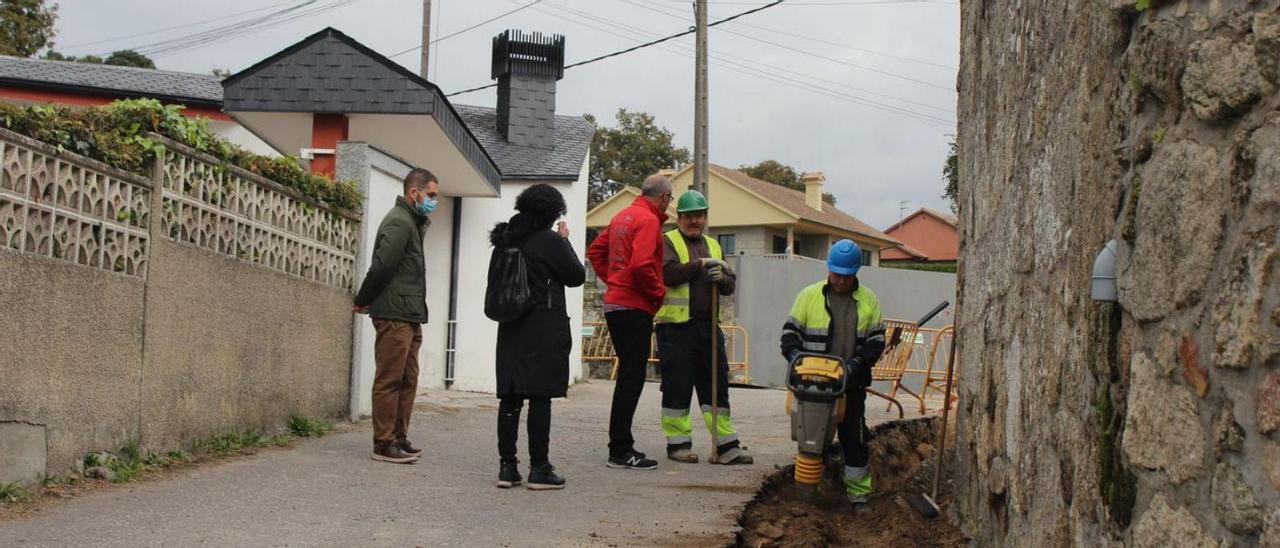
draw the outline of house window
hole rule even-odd
[[[772,254],[785,254],[787,251],[787,238],[783,236],[773,236]]]
[[[864,251],[861,255],[861,262],[862,266],[872,266],[872,251]]]
[[[720,245],[725,256],[731,256],[736,254],[736,239],[734,234],[723,234],[718,236],[718,242]]]

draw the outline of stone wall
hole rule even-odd
[[[1279,546],[1280,542],[1280,285],[1276,277],[1280,232],[1280,97],[1276,94],[1280,57],[1280,2],[1272,1],[974,1],[962,3],[962,57],[959,85],[959,128],[961,245],[959,331],[961,364],[958,457],[960,461],[958,519],[979,545]],[[1118,240],[1119,303],[1094,302],[1089,293],[1092,259],[1110,239]]]
[[[0,482],[36,480],[38,474],[61,475],[86,451],[116,450],[129,439],[140,439],[146,448],[166,449],[230,429],[275,429],[283,426],[291,413],[338,418],[347,407],[351,349],[350,288],[359,217],[327,208],[273,182],[158,137],[167,148],[152,177],[140,177],[0,129],[0,375]]]

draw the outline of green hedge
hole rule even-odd
[[[79,109],[48,105],[22,106],[0,102],[0,122],[5,128],[72,152],[96,159],[119,169],[147,175],[163,145],[146,136],[151,131],[291,188],[305,195],[340,209],[359,210],[363,200],[354,181],[337,181],[306,171],[293,157],[270,157],[254,154],[214,134],[208,127],[208,119],[186,117],[179,105],[164,105],[153,99],[117,100],[109,105]]]
[[[885,261],[881,260],[880,267],[889,268],[935,272],[957,273],[957,264],[953,262],[931,263],[911,262]]]

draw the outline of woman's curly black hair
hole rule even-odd
[[[539,183],[526,189],[517,196],[515,207],[517,211],[536,220],[540,224],[548,225],[567,212],[567,205],[561,193],[549,184]]]

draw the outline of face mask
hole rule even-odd
[[[416,209],[418,213],[424,216],[430,215],[438,205],[438,201],[432,198],[428,198],[423,201],[416,204]]]

